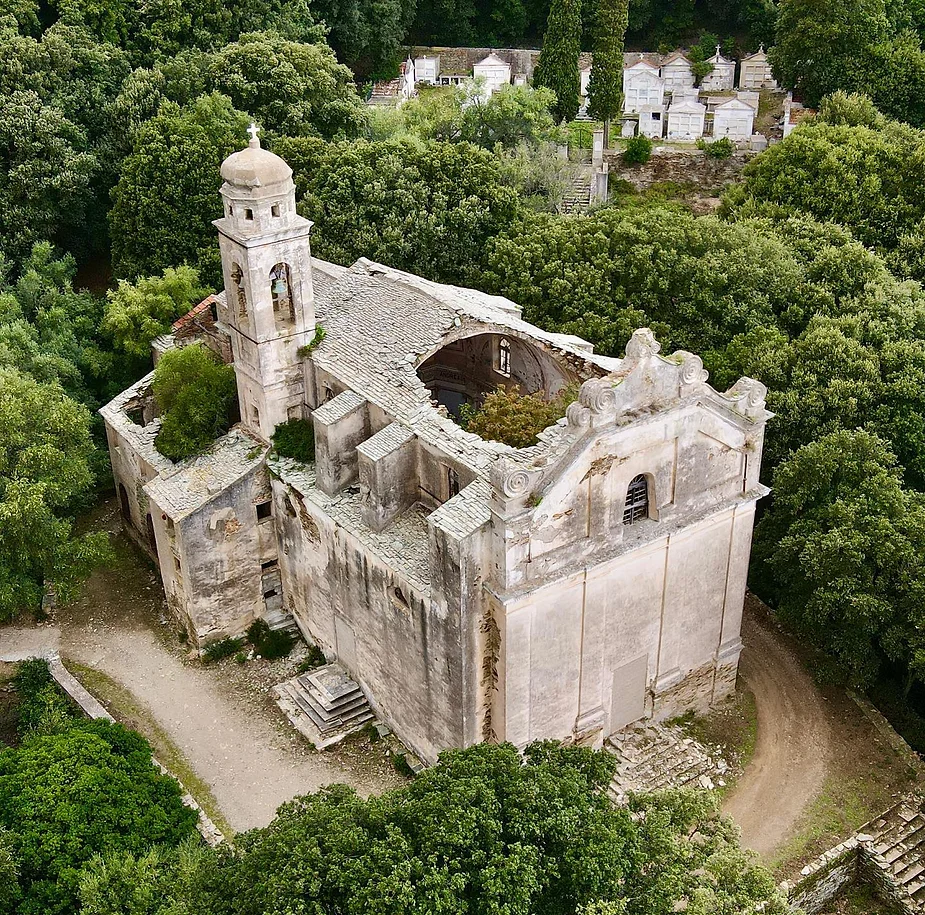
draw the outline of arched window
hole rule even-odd
[[[234,287],[233,291],[237,304],[238,315],[240,319],[247,319],[247,306],[246,295],[243,282],[243,273],[242,268],[236,263],[232,263],[231,276]]]
[[[295,317],[291,291],[291,272],[288,264],[278,262],[270,272],[270,287],[274,313],[277,323],[294,321]]]
[[[623,524],[632,524],[649,516],[649,501],[648,482],[645,475],[640,474],[633,478],[628,487],[624,509]]]
[[[498,372],[503,375],[509,377],[511,373],[511,345],[509,339],[502,338],[499,343]]]

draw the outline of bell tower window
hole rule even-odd
[[[245,219],[252,221],[254,218],[253,210],[250,208],[245,208]]]
[[[648,482],[645,475],[640,474],[633,478],[628,486],[623,517],[623,525],[630,525],[649,517],[649,495]]]
[[[295,319],[295,311],[291,291],[291,272],[288,264],[278,262],[270,272],[270,285],[274,316],[278,325],[292,323]]]
[[[280,208],[279,204],[274,204],[271,208],[271,212],[273,217],[280,217]]]

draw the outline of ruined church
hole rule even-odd
[[[685,351],[663,356],[650,330],[637,330],[620,359],[600,356],[578,337],[546,332],[522,320],[519,306],[504,298],[434,282],[363,259],[346,268],[314,259],[310,249],[311,222],[297,214],[291,168],[261,145],[255,134],[247,146],[221,164],[223,216],[216,220],[225,290],[203,301],[155,343],[155,356],[199,340],[235,366],[241,420],[204,454],[175,464],[155,450],[158,420],[149,374],[102,409],[124,524],[158,564],[169,606],[196,645],[242,633],[254,619],[291,616],[303,635],[349,672],[382,720],[422,759],[432,762],[443,748],[504,739],[520,746],[542,737],[596,744],[634,720],[704,709],[733,691],[741,646],[740,628],[756,501],[768,492],[758,478],[767,413],[764,386],[745,377],[723,394],[710,387],[700,357]],[[488,391],[510,385],[551,397],[570,385],[581,389],[564,418],[541,433],[535,446],[517,449],[470,434],[455,419],[463,404],[478,404]],[[303,418],[314,424],[316,460],[308,465],[275,454],[271,438],[278,423]]]

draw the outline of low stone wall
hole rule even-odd
[[[909,765],[914,772],[921,774],[925,769],[925,765],[918,754],[895,729],[884,715],[865,697],[853,691],[848,691],[848,695],[858,707],[862,713],[871,723],[881,738],[888,743],[902,760]]]
[[[113,723],[115,720],[96,698],[92,696],[66,668],[59,658],[50,656],[47,660],[51,675],[66,694],[79,706],[86,716],[92,719],[103,719]],[[156,759],[152,756],[152,762],[161,772],[177,781],[183,793],[182,801],[188,807],[196,811],[198,818],[197,829],[207,844],[214,847],[224,842],[226,838],[185,787],[181,781]]]
[[[727,159],[717,159],[707,156],[705,151],[697,149],[671,149],[662,147],[655,149],[649,162],[639,165],[625,165],[619,151],[611,150],[606,153],[606,158],[609,163],[611,189],[616,181],[623,180],[628,182],[637,190],[642,191],[659,182],[691,183],[705,190],[721,188],[737,180],[745,166],[756,154],[748,152],[737,152]]]
[[[822,910],[843,891],[858,880],[860,855],[858,838],[853,836],[845,842],[831,849],[802,869],[799,881],[781,883],[781,888],[792,908],[803,912],[807,915],[814,915]]]
[[[891,865],[879,855],[873,853],[862,846],[861,853],[858,858],[858,881],[872,887],[877,897],[882,900],[889,903],[898,915],[913,915],[921,910],[915,907],[908,894],[904,892],[897,882]]]

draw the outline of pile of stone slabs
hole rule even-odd
[[[331,663],[276,685],[273,689],[277,697],[277,704],[287,716],[292,724],[319,749],[329,747],[374,719],[374,714],[360,688],[338,663]]]

